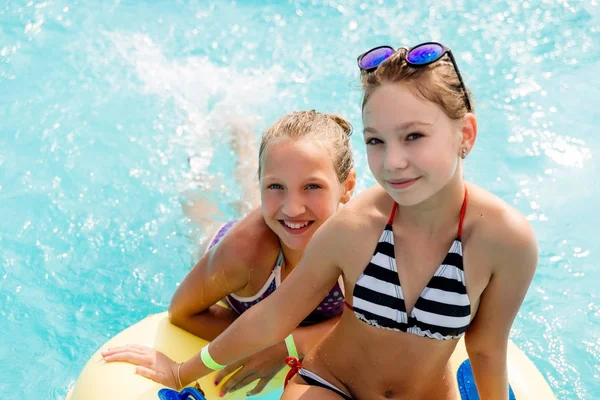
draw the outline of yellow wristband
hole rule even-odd
[[[288,355],[297,359],[299,358],[299,357],[293,336],[292,333],[285,338],[285,343],[288,351]]]
[[[202,348],[200,355],[201,359],[205,366],[213,370],[220,370],[225,368],[227,366],[219,364],[213,359],[209,353],[208,349],[209,345],[207,345]]]

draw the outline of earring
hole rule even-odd
[[[462,159],[465,159],[467,155],[467,150],[468,149],[464,148],[462,150]]]

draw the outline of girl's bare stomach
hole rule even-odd
[[[415,335],[373,327],[357,319],[352,312],[345,310],[342,318],[334,330],[304,358],[303,367],[350,394],[357,400],[384,399],[439,400],[454,400],[458,399],[456,382],[450,370],[448,361],[456,345],[456,340],[443,341],[420,337]]]

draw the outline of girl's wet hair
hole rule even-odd
[[[466,105],[464,96],[457,73],[447,55],[442,59],[429,65],[420,67],[413,67],[407,64],[406,59],[407,49],[400,49],[372,72],[363,72],[361,77],[364,93],[362,107],[363,110],[374,90],[384,83],[407,83],[416,96],[430,101],[440,106],[448,117],[452,119],[459,119],[469,112]],[[471,104],[471,112],[475,112],[474,103],[470,90],[467,89],[467,95]]]
[[[350,142],[350,136],[352,132],[352,127],[350,123],[340,116],[322,113],[311,110],[294,112],[284,116],[266,130],[262,136],[259,152],[259,163],[258,174],[260,180],[265,150],[269,142],[274,139],[287,138],[295,140],[304,139],[314,140],[326,145],[332,153],[333,164],[340,183],[345,181],[353,167],[353,160]]]

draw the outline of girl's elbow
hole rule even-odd
[[[172,303],[169,307],[168,312],[168,316],[170,323],[181,328],[182,328],[186,325],[186,321],[190,320],[190,316],[181,309],[177,307]]]
[[[507,352],[507,344],[502,341],[482,340],[469,340],[468,335],[465,338],[465,345],[469,358],[488,359],[498,360],[496,359],[506,358]]]

